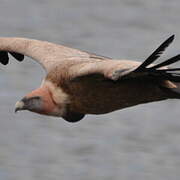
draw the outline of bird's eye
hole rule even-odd
[[[31,100],[40,100],[42,98],[39,96],[36,96],[28,98],[26,97],[21,100],[25,103],[25,104]]]

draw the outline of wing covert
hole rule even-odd
[[[59,65],[64,63],[64,61],[71,62],[69,61],[76,63],[76,62],[93,60],[93,59],[102,60],[107,59],[104,57],[89,53],[75,49],[56,44],[44,41],[37,40],[24,38],[0,38],[0,61],[3,65],[7,65],[9,61],[8,53],[12,55],[13,57],[19,61],[23,60],[25,55],[26,56],[30,57],[33,59],[43,66],[44,69],[48,72],[52,70],[55,67]]]

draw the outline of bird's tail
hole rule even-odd
[[[160,57],[160,56],[167,47],[171,44],[174,39],[174,35],[173,35],[170,37],[164,42],[147,58],[138,68],[134,70],[134,72],[141,73],[147,73],[149,77],[150,76],[155,77],[155,78],[163,81],[162,86],[163,90],[168,92],[169,96],[173,98],[180,98],[180,68],[168,68],[167,66],[177,62],[178,61],[180,61],[180,54],[177,55],[165,61],[155,65],[152,65],[152,64],[156,59]]]

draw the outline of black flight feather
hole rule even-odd
[[[148,68],[149,70],[153,69],[157,69],[162,67],[167,66],[176,62],[180,60],[180,54],[178,55],[173,57],[163,62],[152,67]]]
[[[22,60],[23,62],[24,57],[25,56],[19,53],[11,52],[9,52],[15,59],[21,62]]]
[[[139,71],[143,71],[143,69],[152,63],[158,58],[160,57],[160,56],[164,51],[172,42],[174,40],[174,36],[176,35],[173,35],[171,36],[158,47],[145,61],[135,70],[136,72]]]
[[[164,72],[175,71],[180,71],[180,68],[172,68],[170,69],[159,69],[158,71]]]
[[[0,61],[3,65],[7,65],[9,61],[8,53],[5,51],[0,51]]]

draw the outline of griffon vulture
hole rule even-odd
[[[21,61],[24,59],[24,55],[30,57],[42,65],[42,67],[46,70],[47,74],[39,88],[29,93],[21,100],[16,103],[14,111],[27,110],[41,114],[61,117],[70,122],[76,122],[82,119],[87,114],[102,114],[144,103],[164,100],[170,98],[180,98],[180,75],[178,72],[180,68],[168,68],[167,66],[180,60],[180,55],[178,55],[158,64],[153,64],[153,63],[171,43],[174,38],[174,34],[164,42],[142,63],[137,61],[123,60],[117,60],[89,53],[44,41],[22,38],[0,38],[0,61],[3,65],[7,65],[9,61],[8,54],[11,54],[16,60]]]

